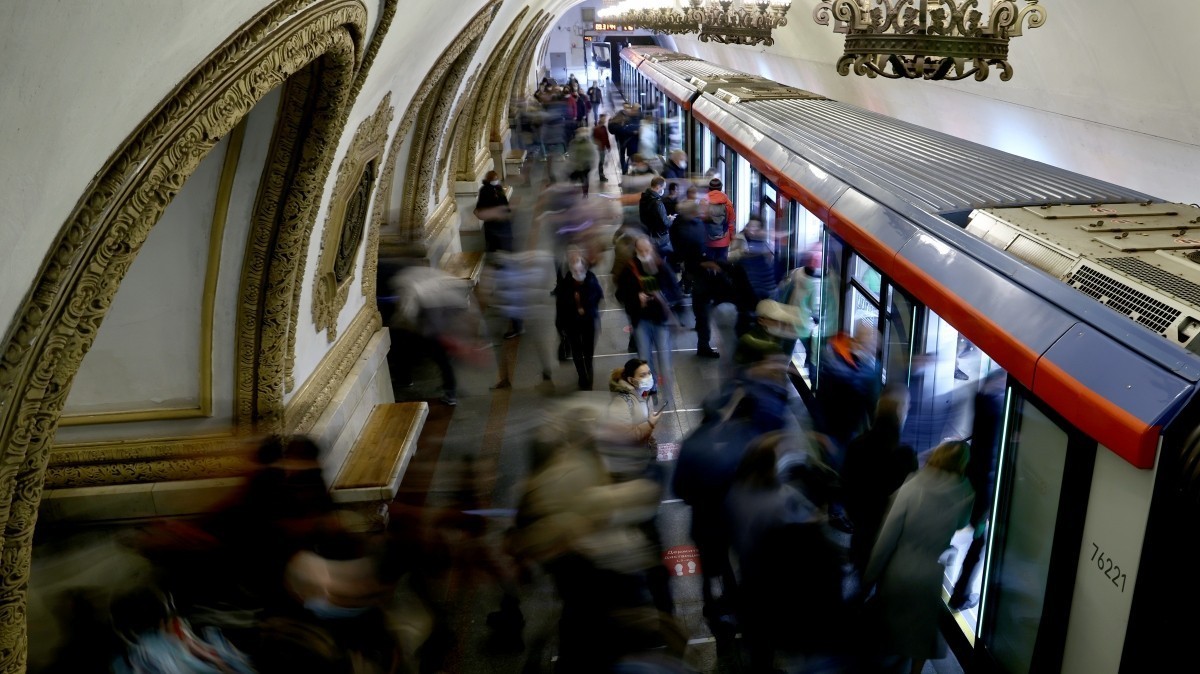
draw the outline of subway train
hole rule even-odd
[[[659,115],[657,146],[662,153],[682,149],[692,168],[720,178],[737,209],[739,227],[756,216],[773,235],[782,265],[810,264],[820,282],[818,340],[843,332],[872,331],[882,384],[899,382],[910,389],[913,426],[904,437],[921,453],[947,438],[969,437],[971,400],[988,376],[1003,380],[1001,429],[984,551],[971,608],[944,612],[943,632],[967,672],[1087,672],[1192,671],[1190,642],[1199,592],[1193,574],[1200,557],[1200,451],[1195,433],[1200,407],[1200,210],[955,138],[792,87],[657,47],[629,47],[622,51],[618,84],[627,102]],[[961,531],[946,559],[945,599],[949,598],[971,535]],[[820,398],[819,366],[810,381]]]

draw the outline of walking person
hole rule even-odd
[[[589,87],[586,93],[591,105],[591,110],[593,117],[593,125],[600,124],[601,120],[598,117],[602,102],[603,93],[597,83],[593,81]]]
[[[672,402],[671,388],[673,380],[671,327],[679,323],[671,308],[677,304],[681,298],[673,269],[658,255],[652,240],[639,236],[634,245],[634,257],[624,265],[617,278],[617,295],[635,325],[636,341],[639,358],[649,362],[653,354],[657,379],[662,390],[660,400],[665,406]]]
[[[885,653],[910,659],[912,674],[920,674],[926,660],[944,657],[947,648],[939,633],[938,624],[942,609],[942,582],[945,572],[941,559],[956,532],[968,524],[975,493],[964,475],[970,452],[966,441],[949,441],[935,448],[925,467],[898,489],[875,544],[864,577],[865,587],[874,586],[882,621]]]
[[[597,153],[594,142],[589,136],[589,130],[584,126],[580,126],[570,144],[568,153],[571,170],[570,176],[573,181],[580,183],[583,197],[587,198],[589,191],[590,173],[596,162]]]
[[[563,334],[577,372],[579,390],[592,391],[594,380],[593,359],[600,318],[599,307],[604,297],[602,288],[595,274],[589,269],[580,249],[574,248],[567,253],[567,274],[561,275],[554,293],[556,298],[556,328]]]
[[[611,149],[611,142],[610,135],[607,128],[607,115],[600,115],[598,121],[595,125],[592,131],[592,137],[598,153],[598,174],[600,183],[607,183],[607,178],[605,174],[605,165],[608,153]]]

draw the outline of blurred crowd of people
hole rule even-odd
[[[545,387],[561,361],[574,364],[578,391],[541,410],[528,445],[529,464],[500,543],[484,541],[487,524],[470,498],[436,510],[391,504],[386,526],[335,506],[322,475],[320,448],[308,438],[268,438],[259,443],[244,491],[218,511],[199,519],[155,524],[96,549],[127,561],[103,589],[60,586],[36,596],[50,627],[32,662],[46,672],[445,672],[457,643],[445,597],[451,567],[468,559],[500,588],[501,603],[486,621],[500,645],[519,650],[527,646],[522,598],[539,572],[551,580],[562,606],[553,646],[557,672],[694,672],[673,593],[657,516],[662,500],[673,495],[691,507],[691,537],[698,550],[704,619],[724,662],[747,672],[778,672],[785,656],[824,664],[824,671],[914,671],[946,652],[937,630],[946,552],[955,533],[969,524],[983,540],[998,430],[995,377],[980,388],[972,443],[953,439],[930,449],[924,465],[900,437],[910,408],[906,389],[881,388],[873,326],[818,340],[816,290],[821,263],[804,255],[795,269],[783,269],[768,230],[756,215],[738,226],[735,207],[715,171],[695,173],[679,149],[659,155],[660,121],[631,105],[603,116],[603,89],[547,81],[516,110],[521,144],[546,160],[547,184],[533,199],[528,240],[520,241],[514,226],[522,207],[494,170],[482,179],[474,214],[482,223],[486,259],[477,286],[424,264],[396,269],[381,307],[393,334],[392,374],[397,388],[411,387],[425,362],[437,366],[443,404],[458,404],[457,362],[495,368],[494,390],[517,387],[515,343],[532,353]],[[711,359],[720,384],[688,396],[701,401],[702,418],[682,441],[672,470],[658,457],[659,427],[680,394],[673,360],[677,335],[694,328],[700,362]],[[610,397],[596,404],[595,352],[604,306],[620,307],[629,335],[627,362],[598,376]],[[971,560],[952,599],[956,607],[971,605]],[[820,348],[820,396],[814,399],[793,361],[810,376]],[[592,173],[619,184],[619,192],[590,194]],[[605,174],[615,154],[620,171]]]

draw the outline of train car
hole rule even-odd
[[[1193,434],[1200,416],[1200,338],[1200,235],[1200,210],[941,134],[821,96],[750,76],[737,83],[711,85],[690,73],[712,65],[687,57],[671,58],[661,50],[628,49],[622,55],[643,98],[665,96],[686,112],[693,166],[716,166],[737,206],[739,225],[753,214],[769,224],[784,259],[816,265],[820,280],[819,333],[811,346],[811,384],[820,401],[822,344],[840,332],[873,341],[879,384],[904,384],[913,398],[906,440],[923,452],[945,439],[970,437],[972,404],[986,382],[1002,382],[996,458],[981,567],[973,586],[979,602],[966,610],[946,611],[946,634],[968,671],[1142,672],[1184,652],[1194,620],[1162,612],[1165,596],[1188,606],[1200,593],[1188,574],[1200,548],[1197,531],[1200,452]],[[946,566],[946,599],[972,546],[970,532],[960,532]]]

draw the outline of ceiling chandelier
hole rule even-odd
[[[700,41],[753,46],[763,44],[770,47],[774,42],[772,33],[775,28],[787,25],[786,15],[792,0],[623,0],[616,5],[602,10],[597,14],[605,22],[648,30],[652,32],[666,34],[698,33]]]
[[[895,79],[959,80],[972,76],[980,82],[987,77],[993,65],[1000,70],[1000,79],[1007,82],[1013,75],[1007,59],[1009,38],[1021,36],[1026,20],[1030,29],[1040,27],[1046,22],[1046,10],[1035,0],[1027,0],[1027,5],[1018,11],[1015,0],[991,0],[991,10],[986,17],[978,8],[982,0],[823,0],[814,8],[813,18],[819,24],[828,26],[832,17],[835,32],[846,34],[844,55],[837,62],[838,73],[845,76],[853,65],[854,74]]]

